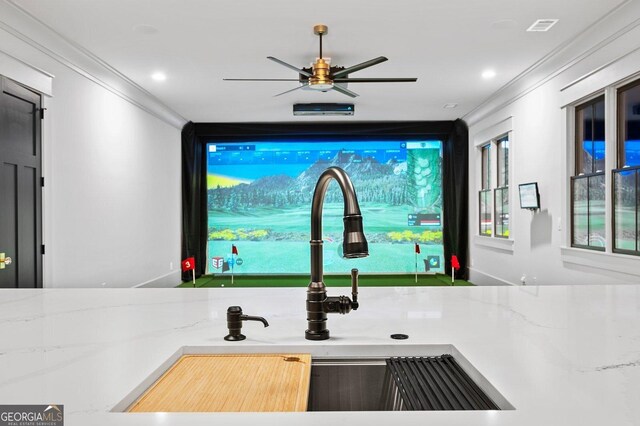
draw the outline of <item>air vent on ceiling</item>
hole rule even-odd
[[[558,22],[558,19],[537,19],[527,30],[527,31],[532,32],[546,32]]]

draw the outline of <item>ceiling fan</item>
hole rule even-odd
[[[349,74],[378,64],[388,60],[385,56],[381,56],[350,67],[330,66],[329,62],[324,59],[322,53],[322,37],[327,34],[329,28],[325,25],[314,25],[314,34],[319,35],[319,56],[310,68],[299,68],[274,57],[268,55],[268,59],[295,71],[299,74],[298,79],[283,79],[261,78],[248,79],[236,78],[225,78],[224,81],[289,81],[301,83],[299,86],[276,95],[274,96],[279,96],[300,89],[310,89],[325,92],[333,90],[351,97],[357,97],[358,94],[340,85],[342,83],[383,83],[416,82],[418,78],[349,78]]]

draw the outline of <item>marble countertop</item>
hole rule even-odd
[[[362,288],[359,295],[360,309],[345,316],[329,315],[328,325],[333,338],[324,342],[305,341],[305,289],[90,289],[0,290],[0,404],[64,404],[66,425],[271,425],[324,425],[334,421],[348,424],[457,425],[640,425],[640,285],[622,286],[467,287],[417,288]],[[410,353],[425,345],[451,345],[475,367],[515,409],[502,411],[446,412],[235,413],[164,413],[132,414],[111,412],[121,401],[183,347],[203,347],[212,352],[275,351],[280,348],[305,346],[312,353],[367,353],[373,348]],[[226,308],[231,305],[241,305],[245,314],[263,316],[271,323],[267,329],[254,322],[244,323],[245,342],[226,342]],[[406,333],[411,337],[405,341],[390,340],[391,333]],[[328,293],[336,296],[350,290],[333,288]]]

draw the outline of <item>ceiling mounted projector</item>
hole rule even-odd
[[[293,104],[293,116],[352,116],[355,112],[354,104],[346,103],[308,103],[304,104]]]

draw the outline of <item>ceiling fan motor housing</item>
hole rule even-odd
[[[309,78],[309,85],[311,89],[322,91],[326,91],[330,90],[333,86],[333,82],[330,77],[330,68],[329,64],[322,58],[318,58],[313,65],[313,76]]]

